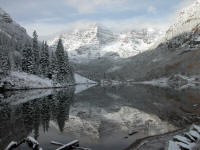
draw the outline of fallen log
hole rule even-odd
[[[78,150],[90,150],[92,149],[81,147],[80,147],[77,145],[73,145],[70,147]],[[65,144],[59,142],[53,141],[51,141],[51,144],[59,146],[65,146]],[[67,143],[69,144],[73,142],[73,141],[69,143]],[[69,147],[65,148],[66,149]],[[77,141],[77,140],[76,139],[76,141]],[[66,144],[66,145],[67,145],[67,144]]]
[[[56,149],[57,150],[70,150],[74,148],[74,147],[78,147],[79,145],[79,141],[77,140],[75,140],[67,144],[65,144],[62,146]]]
[[[61,142],[51,141],[51,144],[59,146],[63,146],[65,144],[59,143]]]

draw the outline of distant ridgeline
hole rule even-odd
[[[7,13],[0,9],[0,67],[0,81],[5,77],[9,76],[12,70],[13,71],[25,72],[27,73],[36,75],[41,77],[46,78],[52,79],[55,83],[59,83],[61,85],[71,84],[74,83],[74,76],[73,70],[68,60],[68,55],[63,46],[61,38],[59,40],[56,49],[50,52],[48,46],[46,42],[39,42],[37,33],[34,31],[32,39],[27,35],[26,30],[19,25],[15,23]]]

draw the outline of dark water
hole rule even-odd
[[[124,86],[122,87],[93,87],[84,91],[77,93],[74,88],[58,90],[43,90],[23,91],[2,93],[0,101],[0,149],[4,149],[12,140],[17,141],[30,135],[37,139],[43,148],[44,149],[53,150],[58,147],[50,144],[51,140],[67,143],[75,139],[79,140],[81,146],[90,148],[94,150],[123,150],[137,139],[148,136],[164,133],[178,129],[199,121],[200,90],[189,89],[182,91],[177,91],[170,89],[164,89],[148,86]],[[128,134],[135,131],[139,132],[131,136]],[[20,149],[27,149],[26,145],[19,148]]]

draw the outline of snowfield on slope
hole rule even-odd
[[[35,75],[29,74],[22,72],[11,72],[10,76],[9,76],[2,80],[5,81],[7,81],[12,84],[10,85],[12,86],[11,89],[31,89],[48,88],[57,87],[61,87],[61,85],[59,84],[54,85],[52,80],[46,78],[42,78]],[[90,80],[80,75],[76,74],[75,75],[75,84],[95,84],[96,82]]]
[[[88,84],[86,83],[92,84],[96,84],[96,82],[88,79],[78,74],[76,74],[74,75],[75,79],[75,83],[78,84]]]

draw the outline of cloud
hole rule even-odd
[[[196,1],[198,0],[182,0],[181,2],[176,5],[174,5],[175,9],[176,9],[177,13],[179,12],[183,9],[189,6]]]
[[[169,0],[165,1],[161,0],[61,0],[57,1],[53,0],[19,0],[15,1],[11,0],[0,0],[1,7],[10,13],[13,18],[23,26],[25,27],[30,35],[32,35],[33,30],[37,30],[39,35],[45,36],[65,30],[71,29],[74,27],[79,27],[83,26],[87,23],[91,23],[95,22],[108,26],[111,30],[121,31],[140,27],[147,26],[155,26],[164,27],[168,26],[172,19],[176,16],[175,13],[182,8],[190,4],[193,0]]]
[[[73,7],[80,13],[91,13],[97,10],[101,7],[107,8],[112,7],[118,6],[125,3],[128,0],[65,0],[67,4]]]
[[[150,13],[156,14],[157,12],[157,11],[156,7],[152,6],[149,6],[147,10],[148,10],[149,14]]]
[[[47,36],[52,34],[57,33],[63,30],[67,29],[67,24],[56,24],[40,23],[33,23],[27,24],[21,23],[21,25],[27,29],[28,29],[27,31],[30,36],[32,36],[33,31],[36,30],[38,33],[40,37],[40,35],[43,36]]]
[[[39,38],[42,40],[46,40],[52,37],[52,35],[58,35],[64,32],[65,33],[73,31],[75,29],[84,29],[88,27],[90,25],[95,23],[100,24],[104,26],[112,31],[117,33],[129,31],[135,29],[148,28],[148,27],[160,29],[165,30],[168,28],[169,24],[167,23],[168,21],[157,19],[147,19],[144,17],[139,17],[141,18],[136,17],[135,18],[131,18],[124,20],[99,20],[94,21],[86,20],[81,20],[73,22],[62,24],[48,24],[44,23],[28,24],[24,24],[24,25],[28,30],[29,35],[32,35],[32,33],[35,29],[39,34]]]

